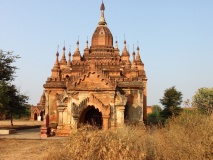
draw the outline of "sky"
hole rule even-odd
[[[133,45],[140,47],[140,55],[142,60],[145,65],[145,69],[148,80],[147,85],[148,105],[160,104],[159,98],[162,98],[165,90],[173,86],[183,94],[183,101],[191,99],[197,90],[202,87],[213,87],[213,0],[125,0],[104,0],[105,8],[105,18],[108,26],[114,38],[114,43],[117,38],[120,54],[123,50],[124,34],[130,53],[133,53]],[[55,61],[55,56],[59,44],[59,53],[61,57],[64,42],[67,55],[70,49],[73,54],[76,46],[76,42],[79,38],[81,55],[86,45],[87,36],[90,46],[92,36],[97,26],[100,16],[100,7],[102,0],[16,0],[0,0],[0,49],[7,51],[13,51],[13,54],[21,56],[14,65],[19,68],[16,73],[16,78],[13,83],[19,88],[21,92],[29,96],[29,103],[35,105],[39,102],[41,96],[44,89],[43,85],[51,74],[51,70]]]

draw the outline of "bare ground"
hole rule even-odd
[[[0,139],[0,160],[19,160],[28,159],[37,160],[46,159],[47,156],[52,149],[56,147],[59,148],[61,148],[65,146],[66,144],[65,140],[58,139],[54,140],[29,140],[9,139]]]
[[[13,126],[11,126],[10,120],[0,120],[0,129],[3,128],[8,128],[8,129],[10,128],[19,129],[33,127],[39,126],[43,124],[43,123],[42,121],[38,121],[22,120],[14,120],[13,122]]]
[[[46,158],[50,151],[56,147],[61,148],[66,145],[66,140],[62,139],[25,139],[7,138],[3,138],[3,136],[0,136],[0,160],[20,160],[27,159],[25,160],[31,159],[33,160],[48,159]],[[9,121],[7,120],[5,121],[0,121],[0,129],[5,128],[9,129],[10,128],[21,129],[33,127],[38,126],[42,124],[42,122],[34,121],[30,121],[14,120],[14,125],[12,128]],[[9,136],[12,137],[14,136]]]

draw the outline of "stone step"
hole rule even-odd
[[[16,133],[16,130],[14,129],[0,129],[0,134],[11,134]]]
[[[70,136],[71,133],[70,130],[61,129],[63,130],[59,129],[57,129],[56,132],[56,136],[62,137],[66,136],[64,137],[69,136]]]

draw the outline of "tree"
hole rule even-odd
[[[162,110],[160,106],[158,105],[153,105],[152,108],[152,113],[157,113],[157,114],[161,112]]]
[[[206,114],[212,114],[213,110],[213,88],[206,88],[205,87],[198,89],[198,90],[193,97],[193,103],[192,101],[193,106],[198,108],[201,111]]]
[[[162,99],[160,99],[160,103],[164,106],[164,109],[160,112],[162,113],[160,113],[162,117],[167,119],[168,118],[172,116],[176,116],[179,115],[180,111],[182,110],[180,106],[182,102],[182,93],[176,90],[175,86],[174,86],[170,88],[165,90],[164,95]]]
[[[3,52],[1,49],[0,52],[0,113],[5,115],[10,116],[11,120],[11,125],[13,125],[13,116],[22,114],[26,109],[25,105],[28,99],[29,98],[25,95],[21,94],[11,82],[13,81],[15,76],[14,76],[16,68],[18,67],[16,67],[12,65],[19,56],[14,56],[13,57],[12,52]]]
[[[28,98],[28,97],[22,94],[18,91],[14,85],[5,84],[5,85],[0,87],[1,91],[0,90],[1,95],[0,98],[0,102],[2,102],[0,108],[0,112],[7,116],[9,116],[11,120],[11,125],[13,125],[13,117],[16,115],[20,115],[25,113],[26,111],[25,103],[26,105]]]
[[[152,113],[148,114],[148,122],[152,124],[158,124],[159,122],[160,121],[161,121],[160,113],[162,110],[160,106],[158,105],[153,105],[152,108]]]
[[[14,78],[15,71],[17,68],[17,67],[12,65],[12,63],[14,63],[16,59],[20,58],[21,57],[12,55],[13,52],[7,52],[0,50],[0,79],[1,83],[2,81],[6,82],[10,82],[15,79]]]

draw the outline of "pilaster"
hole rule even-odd
[[[73,114],[73,120],[74,120],[73,125],[73,129],[76,133],[77,131],[79,118],[79,114]]]
[[[116,108],[116,113],[117,120],[116,123],[117,121],[116,125],[119,127],[122,127],[124,124],[124,114],[125,106],[123,105],[117,105]]]
[[[109,127],[109,115],[102,115],[103,122],[102,127],[103,130],[107,130]]]
[[[63,129],[63,114],[65,107],[63,106],[58,106],[58,111],[59,115],[58,120],[58,124],[57,129]]]

